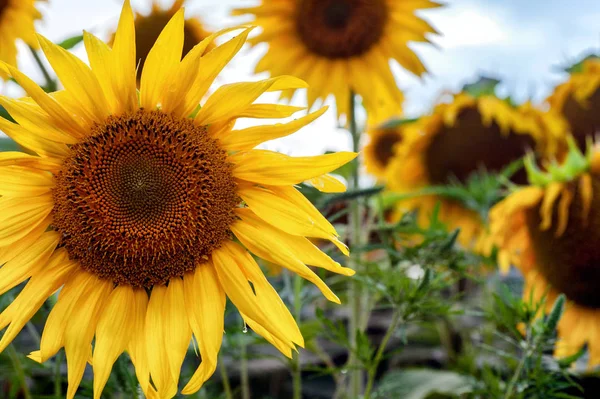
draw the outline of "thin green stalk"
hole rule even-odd
[[[223,387],[225,394],[226,399],[233,399],[233,396],[230,383],[228,374],[227,373],[223,359],[221,358],[218,363]]]
[[[396,310],[393,315],[392,320],[389,326],[383,339],[380,343],[377,351],[372,363],[371,364],[368,371],[368,379],[364,395],[364,399],[369,399],[371,394],[375,379],[378,367],[381,362],[384,353],[387,346],[401,319],[400,312]]]
[[[504,399],[510,399],[523,370],[527,357],[523,356],[515,372],[510,381],[504,396]]]
[[[50,74],[46,68],[37,51],[31,47],[29,47],[30,50],[45,79],[46,83],[44,87],[47,92],[53,92],[57,90],[57,84]]]
[[[58,352],[55,358],[54,365],[54,394],[57,399],[62,398],[62,374],[61,369],[63,361],[63,356],[62,352]]]
[[[241,358],[240,367],[241,381],[242,399],[250,399],[250,389],[248,367],[247,348],[247,344],[245,339],[241,339],[241,346],[240,350]]]
[[[293,362],[293,399],[302,399],[302,370],[300,352],[298,352],[294,355]],[[303,278],[295,274],[294,279],[294,315],[299,328],[301,324],[302,297],[301,297],[303,285]]]
[[[27,384],[24,369],[21,363],[17,352],[12,344],[8,346],[8,353],[14,370],[17,375],[18,381],[21,387],[23,395],[25,399],[32,399],[31,393]]]
[[[357,345],[356,335],[360,328],[361,312],[362,308],[361,293],[361,288],[357,280],[350,283],[349,298],[351,309],[349,324],[349,342],[352,348],[356,349]],[[363,371],[354,352],[350,352],[348,363],[350,371],[349,394],[352,399],[359,397],[362,391],[363,375]],[[350,242],[353,247],[359,247],[361,239],[361,216],[359,199],[354,199],[350,204],[350,211],[349,215],[350,223]],[[355,111],[356,111],[355,94],[351,91],[348,115],[348,119],[349,131],[351,135],[354,153],[359,151],[359,142],[360,136],[357,125]],[[354,165],[351,182],[351,190],[359,190],[359,165],[358,160],[354,160]],[[351,255],[351,265],[358,273],[360,268],[360,253],[353,252]]]

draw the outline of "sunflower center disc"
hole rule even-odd
[[[600,134],[600,89],[597,89],[586,101],[586,105],[582,105],[571,96],[568,96],[563,107],[563,114],[571,127],[572,133],[579,146],[583,151],[586,147],[586,137],[594,139]]]
[[[471,174],[481,169],[491,172],[500,172],[511,163],[525,155],[526,151],[534,147],[534,140],[527,135],[511,133],[507,134],[502,133],[498,124],[494,122],[489,126],[483,125],[481,115],[476,109],[468,108],[460,112],[454,125],[449,127],[443,124],[425,152],[425,164],[429,179],[432,184],[446,184],[454,178],[463,183],[466,182]],[[512,179],[515,183],[526,183],[526,174],[522,171],[514,175]]]
[[[391,131],[387,131],[377,138],[374,146],[374,150],[375,156],[378,162],[383,166],[387,166],[394,155],[394,146],[401,141],[400,136],[395,132]]]
[[[54,195],[53,227],[62,234],[62,245],[67,248],[70,258],[79,261],[83,269],[119,284],[127,284],[138,287],[150,287],[192,270],[229,236],[229,227],[234,219],[234,210],[239,202],[231,166],[227,161],[227,154],[207,133],[204,127],[197,126],[190,120],[178,119],[157,111],[150,112],[142,110],[135,113],[109,118],[104,125],[95,126],[90,137],[71,147],[71,152],[57,176]]]
[[[10,0],[0,0],[0,17],[2,16],[9,3]]]
[[[593,177],[592,183],[593,191],[593,198],[590,211],[587,217],[587,224],[584,224],[582,213],[583,203],[577,185],[573,184],[570,188],[574,195],[569,211],[569,221],[565,231],[559,238],[555,237],[556,226],[558,225],[558,212],[556,203],[553,211],[552,222],[552,227],[545,231],[539,231],[540,220],[539,207],[530,209],[527,213],[527,223],[536,259],[537,268],[551,285],[556,290],[563,293],[569,298],[580,305],[592,308],[600,308],[600,232],[600,181]]]
[[[298,10],[296,23],[299,36],[308,49],[314,53],[331,59],[348,58],[366,53],[383,35],[388,16],[388,9],[384,0],[301,0],[298,5]]]

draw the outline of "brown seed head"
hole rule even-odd
[[[158,111],[140,110],[134,113],[109,118],[104,125],[96,125],[87,139],[71,147],[71,152],[56,177],[56,187],[53,193],[55,204],[53,212],[53,227],[62,234],[62,245],[67,248],[70,257],[79,261],[83,269],[119,284],[127,284],[137,287],[150,287],[192,270],[226,239],[230,237],[229,227],[234,219],[234,209],[239,204],[231,165],[227,160],[227,154],[216,141],[208,136],[205,128],[194,124],[192,120],[176,118]]]

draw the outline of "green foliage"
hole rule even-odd
[[[496,88],[500,82],[500,80],[493,78],[482,76],[481,75],[474,83],[464,84],[462,91],[476,98],[487,96],[495,96]]]
[[[383,377],[377,390],[372,397],[375,399],[396,398],[411,399],[438,399],[455,397],[468,394],[472,391],[473,384],[470,378],[453,372],[429,369],[408,369],[389,372]]]
[[[79,44],[83,41],[83,35],[77,35],[68,38],[58,43],[57,44],[61,47],[67,50],[70,50]]]

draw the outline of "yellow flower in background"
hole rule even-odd
[[[453,97],[452,102],[439,104],[430,115],[424,117],[406,129],[405,138],[397,148],[396,154],[387,170],[387,183],[389,190],[399,193],[412,193],[432,185],[445,185],[454,181],[465,183],[477,171],[499,172],[523,156],[529,150],[539,150],[543,148],[554,148],[548,142],[548,135],[540,126],[532,115],[526,115],[508,102],[493,95],[474,96],[463,92]],[[416,197],[398,202],[398,214],[418,209],[421,223],[426,224],[439,201],[439,219],[448,225],[449,229],[461,228],[459,242],[468,247],[484,245],[480,240],[485,227],[480,215],[456,201],[434,195]],[[519,172],[512,178],[516,183],[524,182],[525,172]]]
[[[34,22],[42,16],[35,6],[36,0],[0,0],[0,60],[14,66],[17,64],[17,52],[16,41],[20,39],[33,48],[38,48],[38,43],[35,34]],[[4,78],[8,76],[4,72],[0,71],[0,75]]]
[[[537,172],[538,177],[528,186],[518,189],[493,208],[490,214],[491,235],[499,249],[499,262],[502,270],[507,272],[512,264],[521,271],[525,280],[524,300],[538,302],[546,295],[546,310],[549,311],[558,295],[563,292],[569,301],[558,327],[559,338],[555,351],[556,356],[563,357],[574,354],[587,344],[590,355],[589,366],[600,365],[600,295],[597,287],[600,282],[600,205],[600,152],[597,148],[585,158],[573,149],[577,146],[573,144],[565,164],[555,170],[554,177],[544,178],[544,174]]]
[[[557,87],[548,99],[551,109],[564,117],[573,136],[581,149],[585,148],[587,137],[595,138],[600,132],[600,57],[590,56],[569,69],[571,73],[569,80]]]
[[[304,340],[295,321],[250,254],[281,265],[316,284],[330,301],[340,301],[307,265],[315,266],[346,275],[354,274],[323,253],[305,237],[327,238],[347,254],[347,248],[338,240],[335,229],[293,185],[308,181],[323,191],[344,191],[343,184],[326,174],[356,157],[352,152],[309,157],[295,157],[253,148],[264,141],[289,135],[324,113],[323,109],[287,123],[233,130],[236,118],[278,118],[290,116],[303,108],[254,102],[264,92],[303,88],[304,81],[287,76],[249,83],[236,83],[220,87],[195,111],[215,77],[245,43],[249,29],[203,55],[210,42],[227,31],[218,32],[196,46],[181,61],[185,23],[183,9],[174,15],[149,53],[141,77],[140,91],[136,91],[135,30],[133,12],[126,0],[112,48],[85,31],[84,40],[91,66],[39,35],[41,47],[65,89],[49,95],[16,68],[1,64],[31,97],[19,100],[0,97],[0,102],[19,124],[0,119],[0,129],[37,156],[13,151],[0,153],[0,264],[0,294],[27,281],[21,293],[0,316],[0,329],[5,329],[0,345],[3,351],[50,295],[60,289],[59,299],[48,316],[39,350],[29,356],[43,363],[64,347],[68,364],[68,398],[73,398],[89,360],[94,365],[94,398],[99,398],[116,358],[126,350],[133,361],[141,387],[147,397],[172,398],[177,392],[180,369],[193,335],[203,360],[182,393],[196,393],[214,371],[223,335],[226,295],[239,310],[248,326],[288,356]]]
[[[156,0],[153,0],[151,12],[145,15],[136,12],[135,16],[136,40],[136,53],[141,62],[138,71],[138,80],[141,79],[141,73],[147,57],[163,29],[180,8],[184,6],[186,0],[174,0],[170,8],[162,8]],[[187,55],[192,48],[206,38],[210,36],[211,32],[206,31],[201,20],[197,17],[190,17],[185,20],[184,29],[184,35],[183,56]],[[215,45],[211,43],[204,52],[210,51]]]
[[[370,120],[375,123],[400,113],[403,97],[390,68],[389,61],[393,59],[407,70],[419,76],[426,72],[426,68],[412,50],[406,45],[410,42],[429,42],[427,35],[437,33],[430,25],[414,13],[419,10],[440,7],[439,3],[429,0],[403,1],[388,0],[263,0],[259,6],[234,10],[235,15],[252,14],[255,18],[252,23],[262,27],[262,32],[249,41],[253,46],[265,41],[270,47],[256,67],[256,72],[269,72],[273,75],[288,74],[300,77],[309,83],[309,107],[333,94],[336,100],[338,115],[348,115],[350,90],[362,97]],[[289,90],[284,96],[291,98],[295,90]]]
[[[363,149],[364,164],[367,172],[374,176],[379,180],[385,180],[386,172],[387,168],[394,156],[396,147],[403,141],[403,132],[409,122],[410,121],[392,120],[380,125],[371,128],[366,132],[367,142]]]

